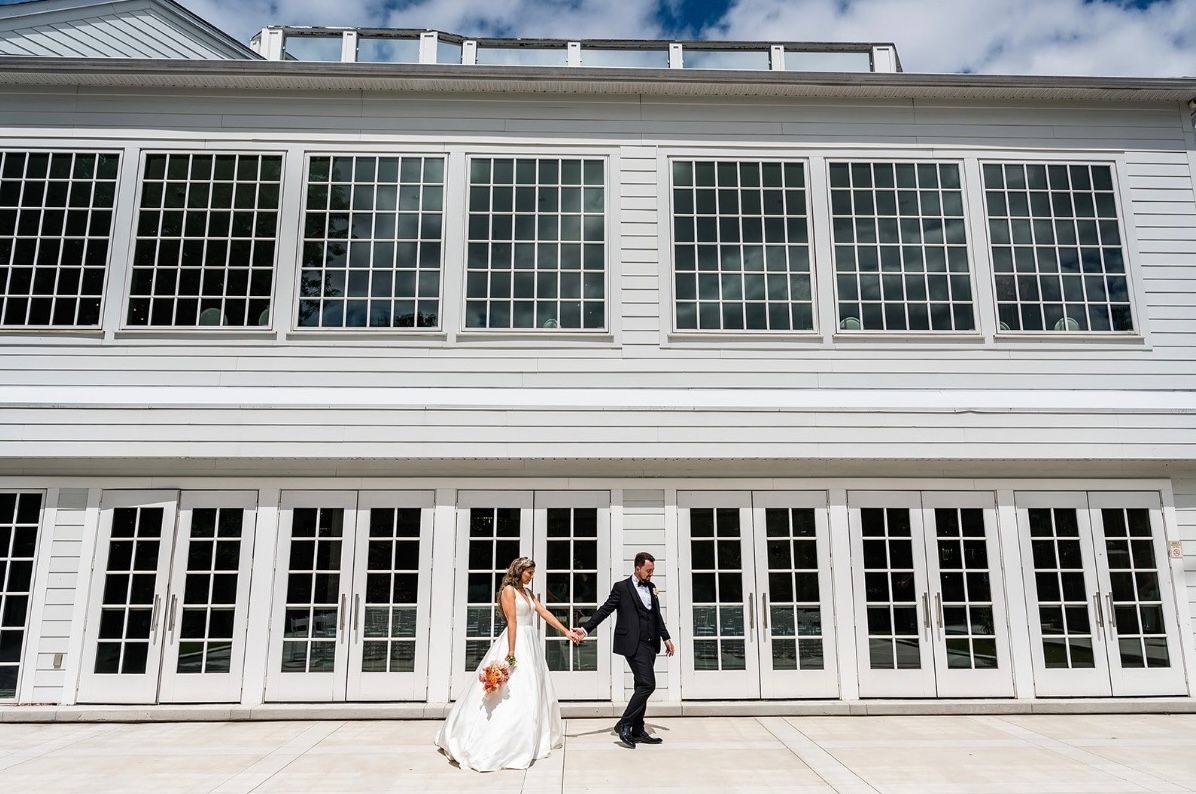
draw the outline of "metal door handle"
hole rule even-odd
[[[923,621],[928,637],[931,629],[931,618],[929,606],[929,594],[924,592],[921,597],[923,610]]]
[[[168,632],[170,636],[170,639],[173,643],[173,638],[176,618],[177,602],[177,594],[172,594],[168,617]]]
[[[1099,593],[1093,596],[1093,600],[1097,622],[1097,626],[1103,630],[1104,626],[1104,621],[1101,603]]]
[[[749,593],[748,601],[749,613],[749,627],[754,634],[755,626],[754,595],[753,593]],[[748,635],[750,641],[751,636],[750,632]]]
[[[345,627],[347,604],[346,605],[347,596],[342,593],[340,602],[339,619],[339,626],[338,630],[343,634]]]
[[[1109,614],[1108,619],[1109,625],[1111,629],[1116,630],[1117,628],[1117,623],[1115,613],[1114,606],[1110,592],[1106,596]]]
[[[763,627],[765,630],[769,629],[769,611],[767,594],[766,592],[762,594],[762,619]]]
[[[944,614],[941,599],[941,593],[935,593],[935,602],[937,618],[937,624],[941,635],[944,627]]]
[[[155,594],[152,611],[151,620],[151,635],[155,637],[158,629],[158,615],[160,603],[160,595]]]
[[[355,593],[354,600],[353,616],[352,623],[354,635],[354,642],[356,642],[358,638],[359,617],[360,601],[360,595]]]

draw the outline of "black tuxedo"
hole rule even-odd
[[[613,644],[613,651],[626,657],[633,674],[635,690],[620,721],[620,725],[627,725],[635,732],[644,732],[644,716],[648,699],[655,689],[654,663],[661,647],[661,640],[669,640],[670,636],[664,622],[654,584],[648,583],[651,608],[645,608],[633,576],[615,583],[608,599],[582,627],[589,636],[613,612],[617,612]]]
[[[633,576],[615,583],[607,600],[582,628],[590,635],[613,612],[617,610],[613,644],[614,652],[627,656],[634,654],[642,641],[648,643],[655,654],[659,653],[662,639],[667,640],[671,638],[664,623],[654,585],[649,581],[652,608],[646,616],[641,597],[637,591]],[[641,630],[647,626],[647,637]]]

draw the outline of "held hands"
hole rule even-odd
[[[572,628],[567,632],[567,636],[572,640],[575,645],[580,645],[586,638],[588,636],[585,630],[580,628]]]

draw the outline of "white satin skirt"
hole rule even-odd
[[[517,663],[507,684],[497,693],[486,695],[476,676],[465,693],[455,704],[434,743],[463,768],[481,772],[505,769],[526,769],[536,760],[543,759],[562,744],[563,729],[559,705],[545,661],[539,632],[534,626],[526,625],[517,628],[515,652]],[[493,662],[505,660],[508,648],[507,628],[499,635],[478,667],[478,671]]]

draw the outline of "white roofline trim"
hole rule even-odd
[[[1004,99],[1040,101],[1116,101],[1132,103],[1186,102],[1196,98],[1196,78],[1150,78],[1031,76],[894,73],[827,73],[564,67],[541,67],[273,61],[184,61],[129,59],[0,57],[0,85],[256,89],[398,91],[445,93],[544,93],[598,95],[783,96],[795,97]]]

